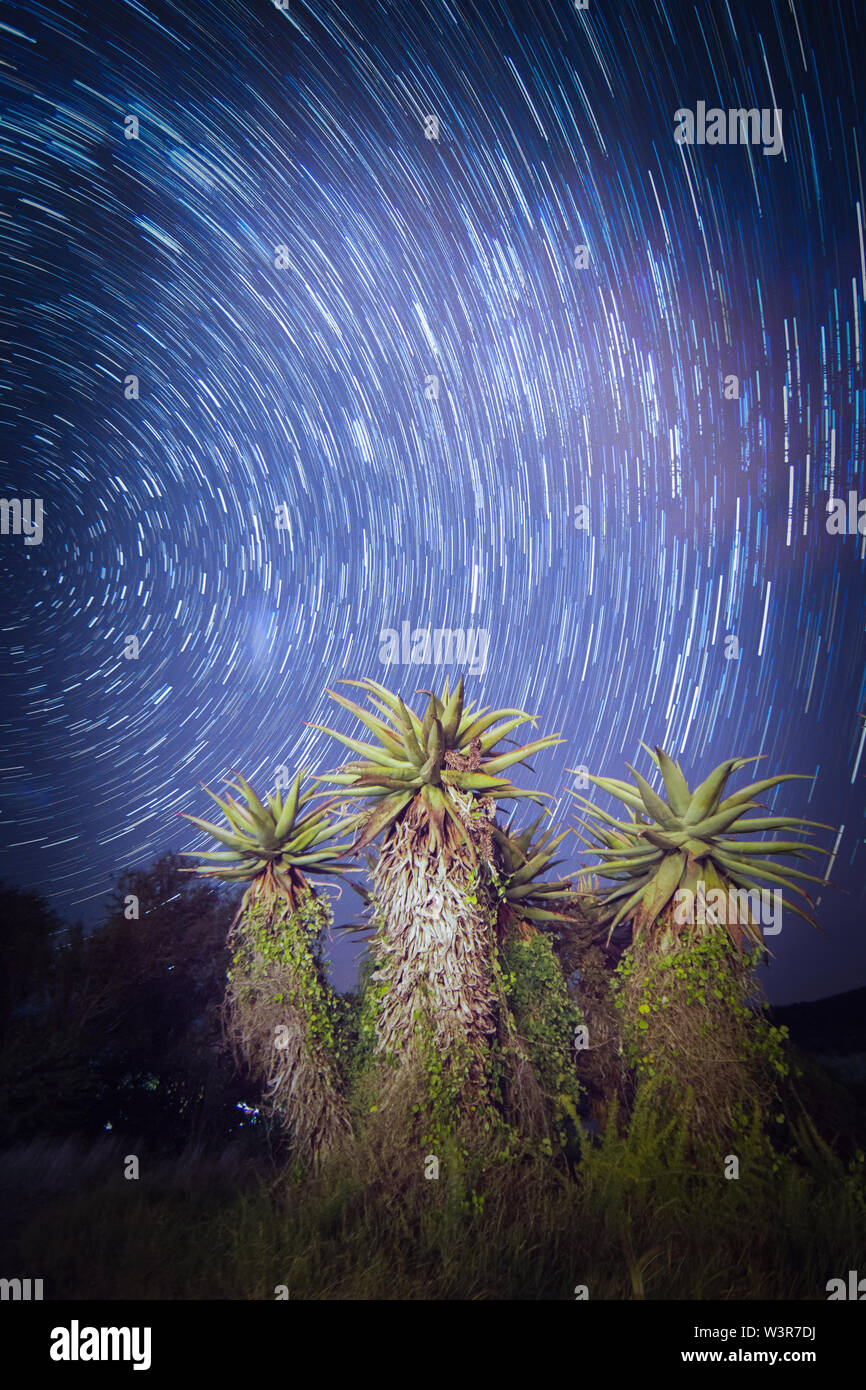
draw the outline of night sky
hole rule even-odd
[[[302,721],[353,727],[323,691],[342,677],[373,676],[405,695],[443,679],[444,667],[382,665],[380,633],[403,624],[489,633],[486,670],[467,677],[467,694],[487,705],[524,706],[566,740],[515,779],[556,795],[556,816],[568,817],[567,767],[620,777],[651,766],[639,740],[666,747],[693,782],[729,755],[765,755],[756,775],[808,773],[768,798],[773,809],[841,827],[817,837],[836,857],[817,912],[826,936],[789,914],[764,983],[774,1002],[817,997],[865,984],[864,536],[827,533],[827,498],[866,492],[865,9],[856,3],[604,3],[329,3],[210,0],[80,3],[6,5],[2,16],[3,168],[2,496],[44,500],[42,544],[2,535],[2,874],[45,893],[64,918],[94,921],[115,874],[204,841],[175,813],[209,814],[204,792],[238,767],[263,793],[282,764],[328,769],[343,759],[340,746]],[[782,111],[782,147],[676,143],[674,111],[700,104]],[[337,946],[337,984],[348,983],[357,943]]]

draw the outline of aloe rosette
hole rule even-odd
[[[325,775],[323,782],[344,788],[344,796],[364,798],[374,804],[365,817],[362,833],[355,846],[358,850],[394,825],[413,802],[427,818],[435,835],[440,838],[447,819],[455,827],[460,838],[465,840],[467,798],[490,801],[525,798],[542,802],[544,794],[522,789],[499,775],[535,753],[562,741],[556,736],[546,736],[512,751],[495,753],[496,745],[525,722],[535,723],[534,717],[518,709],[477,709],[465,703],[462,677],[452,694],[446,677],[441,698],[431,691],[422,717],[405,706],[401,698],[370,679],[344,681],[365,691],[376,713],[333,691],[326,692],[339,704],[354,714],[376,738],[375,744],[358,740],[322,725],[311,726],[331,735],[360,757]]]
[[[269,893],[284,894],[291,905],[308,889],[307,874],[343,875],[349,871],[341,859],[351,842],[339,843],[340,836],[356,829],[357,816],[335,820],[327,804],[312,805],[317,796],[318,781],[302,791],[306,771],[299,771],[284,796],[279,787],[262,802],[245,779],[236,772],[237,783],[228,783],[244,800],[228,795],[222,797],[203,787],[223,812],[227,823],[224,827],[182,812],[185,818],[225,847],[220,851],[191,851],[188,856],[207,861],[192,871],[230,881],[251,881],[245,899]]]
[[[593,872],[614,883],[600,894],[597,918],[599,925],[609,925],[609,935],[621,922],[630,921],[635,939],[645,934],[662,950],[673,948],[684,930],[696,936],[725,925],[734,944],[741,947],[744,938],[763,948],[760,926],[749,911],[721,925],[709,911],[703,923],[683,925],[678,919],[675,896],[682,889],[697,895],[701,883],[707,896],[712,890],[760,892],[760,883],[769,883],[800,895],[812,906],[808,892],[798,885],[804,881],[823,884],[826,880],[775,860],[782,855],[801,860],[820,851],[801,840],[738,838],[782,829],[808,833],[808,827],[832,828],[794,816],[749,816],[762,805],[756,798],[800,774],[782,774],[756,781],[728,796],[723,796],[730,776],[757,759],[738,757],[722,761],[694,791],[690,790],[680,766],[659,748],[649,751],[662,776],[666,799],[657,793],[643,776],[631,768],[635,785],[613,778],[590,776],[589,780],[626,806],[630,819],[620,820],[592,804],[587,798],[571,793],[588,811],[588,818],[578,821],[594,837],[592,842],[577,834],[602,860]],[[810,914],[783,897],[783,907],[817,926]]]
[[[544,818],[542,814],[520,833],[512,832],[510,826],[494,829],[493,834],[498,850],[498,879],[501,902],[500,921],[506,925],[515,924],[520,935],[528,937],[538,929],[536,924],[573,923],[576,903],[572,874],[557,878],[545,878],[562,860],[553,859],[556,851],[570,833],[566,830],[557,835],[551,828],[538,835],[538,828]]]

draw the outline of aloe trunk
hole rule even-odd
[[[438,1051],[446,1054],[465,1041],[476,1065],[496,1032],[496,996],[491,975],[495,947],[492,899],[466,846],[446,833],[447,854],[436,836],[431,836],[427,816],[410,811],[383,844],[374,873],[374,896],[381,929],[373,945],[378,967],[372,980],[383,989],[377,1032],[378,1050],[399,1064],[416,1056],[419,1024],[427,1028]]]
[[[750,952],[738,950],[726,934],[717,933],[679,943],[673,951],[658,953],[641,937],[626,950],[616,974],[616,987],[626,1064],[631,1067],[638,1088],[649,1084],[660,1107],[688,1113],[690,1142],[699,1148],[716,1148],[745,1133],[757,1112],[766,1123],[779,1108],[778,1088],[788,1073],[784,1030],[774,1026],[761,1005]]]
[[[337,1001],[324,973],[319,942],[331,916],[329,906],[310,889],[296,897],[294,904],[270,889],[266,875],[256,883],[234,925],[230,939],[233,955],[225,1002],[225,1021],[235,1052],[263,1085],[262,1107],[289,1134],[297,1158],[314,1166],[351,1136],[351,1126],[343,1094],[336,1033]]]

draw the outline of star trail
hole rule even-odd
[[[486,704],[526,707],[566,740],[517,779],[553,794],[558,819],[569,817],[569,767],[622,778],[627,761],[650,775],[642,739],[678,757],[691,783],[728,755],[763,755],[762,769],[809,774],[770,796],[772,809],[831,823],[832,881],[817,910],[826,938],[791,918],[766,979],[771,999],[814,997],[864,983],[865,534],[827,531],[828,499],[866,493],[864,11],[855,4],[731,3],[435,3],[93,2],[7,6],[1,28],[3,99],[3,498],[42,498],[43,538],[0,535],[3,603],[2,810],[5,877],[43,890],[64,917],[91,919],[117,873],[202,842],[175,813],[208,814],[200,783],[216,786],[236,766],[262,791],[281,765],[333,768],[342,752],[310,723],[352,724],[323,693],[342,677],[373,676],[408,696],[446,674],[430,664],[382,666],[380,633],[403,625],[489,633],[486,670],[467,677],[467,695]],[[781,112],[781,145],[678,143],[674,112],[698,107]]]

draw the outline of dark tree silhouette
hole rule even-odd
[[[227,931],[236,907],[233,893],[183,872],[181,859],[167,854],[145,868],[123,874],[112,894],[103,921],[88,935],[78,926],[66,927],[38,894],[5,887],[0,892],[0,930],[9,968],[0,979],[0,1141],[20,1140],[36,1134],[114,1130],[148,1138],[161,1150],[177,1149],[190,1141],[222,1143],[245,1124],[237,1103],[256,1093],[248,1078],[238,1074],[222,1042],[220,1019],[228,960]]]

